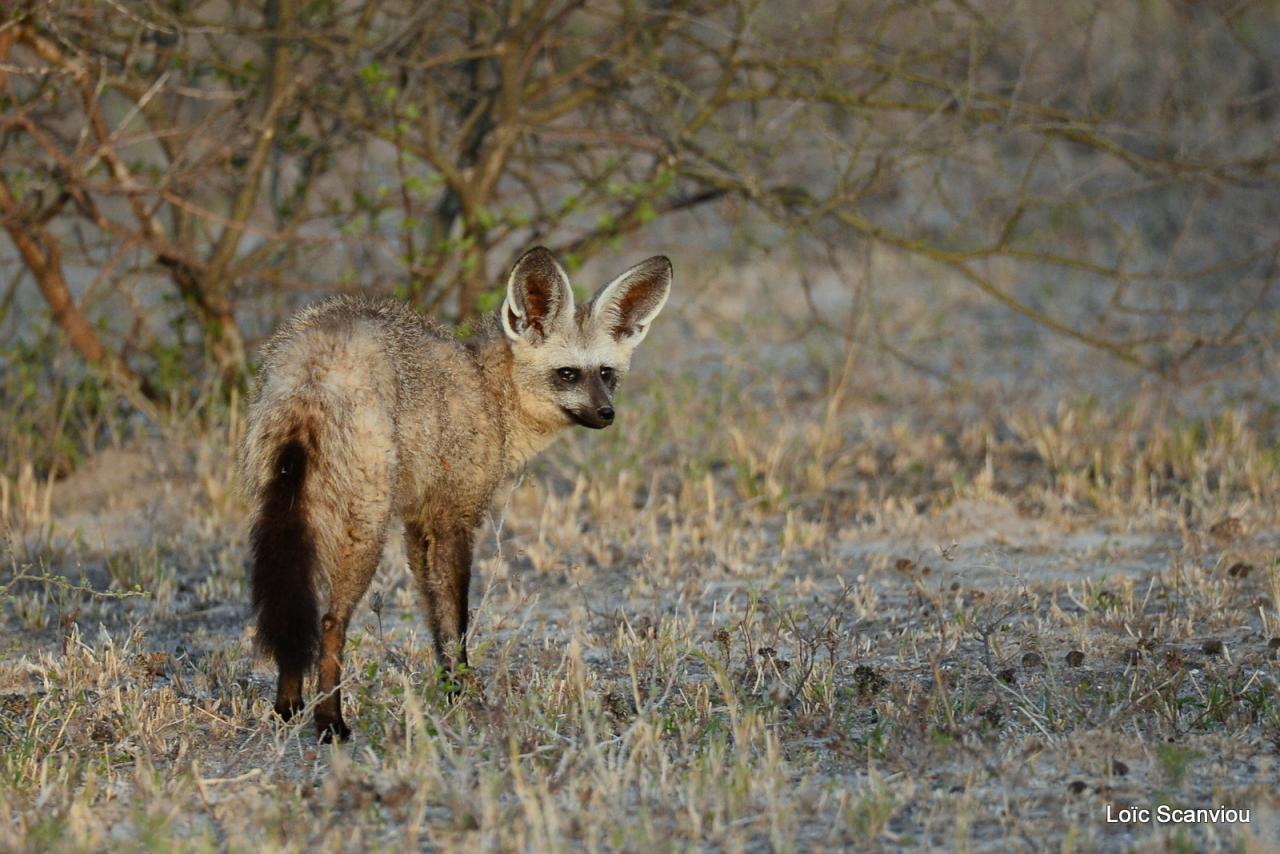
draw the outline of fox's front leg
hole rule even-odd
[[[468,625],[468,596],[471,571],[473,536],[470,529],[457,527],[440,530],[429,530],[419,525],[407,525],[406,530],[411,568],[424,601],[428,624],[432,634],[438,662],[450,673],[467,664],[466,637]]]

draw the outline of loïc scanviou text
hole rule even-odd
[[[1225,807],[1221,805],[1209,808],[1184,808],[1161,804],[1154,807],[1130,806],[1118,806],[1108,803],[1106,807],[1106,823],[1149,824],[1153,822],[1161,824],[1197,824],[1201,823],[1222,824],[1246,824],[1251,822],[1251,810]]]

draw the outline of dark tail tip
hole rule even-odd
[[[311,666],[317,657],[320,635],[318,604],[315,581],[316,550],[313,536],[308,526],[303,487],[307,475],[308,451],[300,440],[294,439],[285,443],[277,454],[274,472],[264,491],[259,514],[251,532],[253,605],[257,616],[257,644],[259,649],[274,659],[282,673],[301,673]]]

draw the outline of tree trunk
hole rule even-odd
[[[105,348],[92,325],[88,322],[73,299],[61,266],[61,251],[57,241],[44,226],[24,221],[24,211],[4,181],[0,178],[0,213],[3,217],[4,226],[50,308],[54,320],[63,331],[72,347],[89,363],[102,370],[112,384],[134,397],[138,392],[149,399],[154,395],[148,383],[119,358]]]

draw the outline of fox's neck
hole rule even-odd
[[[504,437],[504,468],[508,475],[518,471],[568,428],[559,412],[537,401],[524,392],[513,373],[513,360],[509,343],[500,336],[483,342],[476,350],[478,361],[485,376],[485,384],[493,397],[496,413],[502,425]]]

